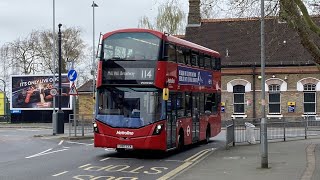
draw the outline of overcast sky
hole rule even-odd
[[[53,29],[53,0],[0,0],[0,46],[6,42],[10,42],[20,37],[24,39],[32,30]],[[96,37],[95,39],[96,43],[100,32],[105,33],[116,29],[137,27],[140,17],[146,15],[149,17],[155,17],[157,13],[157,6],[166,0],[95,0],[95,2],[99,7],[95,9],[95,31]],[[62,28],[67,27],[72,27],[77,26],[82,28],[83,32],[83,38],[91,47],[92,43],[93,15],[92,0],[55,0],[55,10],[56,14],[55,18],[56,30],[58,30],[58,23],[63,24]],[[180,0],[185,11],[187,13],[188,0]]]

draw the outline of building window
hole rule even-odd
[[[314,84],[305,84],[304,87],[304,114],[315,114],[316,112],[316,94],[315,89],[316,91],[316,85]]]
[[[280,105],[280,85],[274,84],[270,85],[269,86],[269,114],[278,114],[282,113],[279,111],[281,110]]]
[[[233,102],[234,110],[234,114],[244,114],[245,97],[245,86],[241,85],[236,85],[234,86],[233,87],[233,95],[234,97]]]

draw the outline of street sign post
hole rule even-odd
[[[69,95],[78,95],[78,92],[74,83],[75,82],[73,82],[69,92]]]
[[[72,82],[76,80],[77,76],[77,72],[73,69],[71,69],[70,71],[69,69],[68,76],[69,81],[73,81]]]

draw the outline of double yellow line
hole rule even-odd
[[[210,149],[206,149],[202,150],[188,158],[184,160],[184,163],[171,171],[163,176],[157,179],[160,180],[166,180],[175,177],[179,173],[186,170],[192,166],[190,165],[194,165],[201,161],[201,160],[211,154],[208,152],[212,152],[217,148],[214,148]]]

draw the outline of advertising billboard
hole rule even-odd
[[[0,92],[0,116],[4,116],[5,114],[5,97],[4,92]]]
[[[10,110],[53,110],[53,98],[56,98],[55,103],[57,109],[58,107],[58,96],[53,96],[49,93],[54,87],[53,75],[12,75],[11,78],[11,97]],[[67,77],[67,74],[63,74],[61,80],[62,87],[61,102],[61,108],[64,110],[72,110],[71,104],[72,105],[71,99],[69,95],[70,87],[70,83]],[[58,76],[56,76],[55,86],[58,90],[58,85],[59,81]]]

